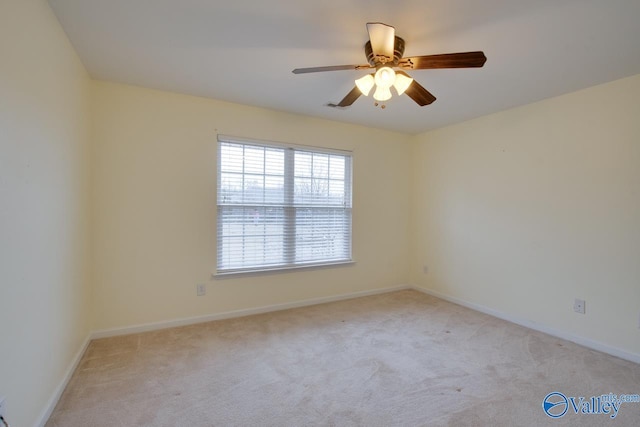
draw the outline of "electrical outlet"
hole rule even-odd
[[[427,274],[429,270],[428,266],[427,265],[423,265],[423,274]]]
[[[574,300],[574,304],[573,308],[574,312],[582,314],[585,314],[585,301],[580,299],[575,298],[577,299]]]
[[[5,404],[5,399],[4,397],[0,397],[0,416],[5,416],[6,407]]]
[[[204,296],[206,293],[206,288],[205,284],[197,284],[197,296]]]

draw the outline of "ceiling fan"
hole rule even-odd
[[[486,61],[486,57],[482,51],[443,54],[408,57],[402,57],[405,47],[405,40],[395,35],[395,28],[383,23],[375,22],[366,24],[369,38],[364,47],[368,64],[362,65],[345,65],[299,68],[293,70],[293,74],[299,74],[329,71],[376,69],[375,73],[368,74],[356,80],[356,86],[337,104],[327,104],[332,107],[346,107],[351,105],[363,94],[367,97],[372,89],[376,87],[373,97],[376,105],[385,108],[384,102],[392,97],[390,89],[393,86],[399,95],[405,93],[420,106],[429,105],[437,99],[403,70],[482,67]]]

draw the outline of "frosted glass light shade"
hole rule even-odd
[[[388,89],[394,84],[395,80],[396,73],[392,68],[388,67],[380,67],[376,72],[374,77],[375,83],[379,88],[384,88]]]
[[[381,55],[386,57],[388,61],[393,60],[395,36],[395,28],[391,26],[381,23],[367,23],[367,30],[369,34],[369,37],[374,55],[379,56]]]
[[[369,74],[362,77],[359,79],[355,80],[355,83],[358,88],[363,95],[368,96],[375,83],[373,75]]]
[[[391,92],[389,88],[390,87],[383,87],[379,85],[378,85],[375,92],[373,96],[375,100],[380,101],[385,101],[389,100],[392,96]]]
[[[401,95],[406,91],[413,81],[413,79],[404,74],[396,73],[395,78],[394,84],[393,84],[398,93],[398,95]]]

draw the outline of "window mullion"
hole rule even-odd
[[[346,216],[347,226],[349,230],[349,238],[347,242],[347,251],[350,259],[352,256],[352,251],[353,251],[351,235],[352,231],[352,203],[353,205],[352,196],[352,169],[353,171],[352,158],[346,156],[344,164],[344,185],[345,193],[343,206],[348,213]]]
[[[294,185],[295,158],[293,149],[285,149],[284,178],[284,250],[285,264],[292,265],[295,263],[295,243],[296,229],[295,218],[296,214],[294,206]]]
[[[352,204],[352,170],[351,157],[346,157],[344,164],[344,177],[345,198],[344,203],[345,207],[351,208]]]
[[[246,153],[247,149],[244,145],[242,148],[243,155],[242,156],[242,205],[244,206],[246,202],[245,190],[247,186],[246,183]],[[241,225],[242,229],[242,237],[241,252],[242,254],[241,259],[245,261],[247,257],[246,250],[246,242],[247,238],[246,231],[246,225],[243,220]],[[243,206],[243,218],[245,214],[244,209],[245,209]]]
[[[263,221],[266,220],[266,205],[269,201],[267,199],[266,185],[267,181],[267,166],[266,162],[267,156],[267,152],[266,148],[263,148],[262,167],[262,202],[261,207],[259,211],[259,216],[263,217]],[[265,249],[262,254],[262,262],[265,263],[266,262],[267,244],[267,228],[263,223],[262,228],[262,244]]]

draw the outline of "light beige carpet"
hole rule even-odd
[[[640,394],[640,366],[410,290],[254,316],[92,341],[48,423],[47,427],[152,426],[440,426],[640,426],[640,403],[623,403],[615,420],[605,415],[575,414],[572,408],[561,418],[551,419],[542,411],[542,400],[554,390],[572,397],[590,397],[610,393]]]

